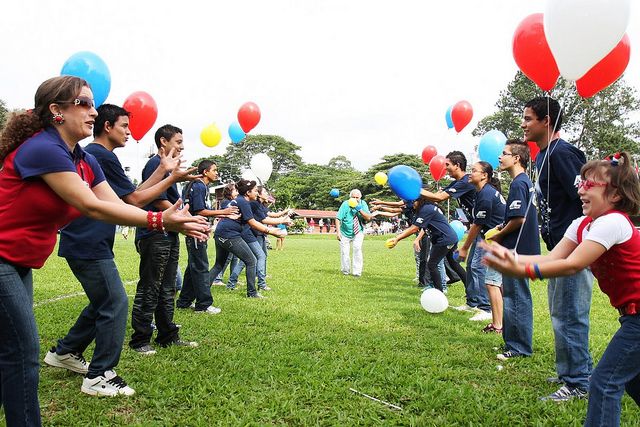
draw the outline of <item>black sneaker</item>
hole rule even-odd
[[[548,401],[563,402],[568,401],[574,399],[584,399],[588,398],[588,391],[585,389],[577,387],[573,387],[566,385],[564,385],[555,392],[548,395],[540,398],[541,401]]]
[[[198,342],[192,341],[185,341],[178,339],[178,340],[171,342],[170,345],[182,347],[186,347],[195,348],[199,346]]]
[[[139,347],[131,348],[135,351],[140,354],[145,355],[152,355],[156,354],[156,350],[150,345],[148,344]]]
[[[496,356],[498,360],[505,361],[509,359],[520,357],[524,357],[525,355],[516,352],[511,350],[509,350],[499,354]]]

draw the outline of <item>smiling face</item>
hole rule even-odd
[[[165,149],[165,153],[169,153],[170,150],[173,149],[175,150],[174,155],[178,155],[182,152],[184,148],[183,141],[183,137],[182,133],[175,133],[168,141],[164,137],[160,139],[161,144]]]
[[[245,194],[250,201],[253,201],[257,199],[258,197],[258,193],[257,186],[255,186]]]
[[[599,176],[595,173],[591,173],[584,178],[578,185],[578,192],[582,205],[583,214],[594,219],[615,208],[615,202],[620,199],[616,192],[607,192],[609,184],[608,179]]]
[[[64,123],[59,125],[55,125],[64,141],[68,144],[73,145],[83,139],[92,135],[94,122],[98,114],[93,103],[93,95],[91,89],[84,85],[75,99],[67,102],[54,103],[49,106],[49,110],[53,114],[61,113],[64,117]]]

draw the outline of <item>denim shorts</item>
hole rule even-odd
[[[485,284],[488,285],[492,286],[501,287],[502,285],[502,273],[489,267],[487,267],[485,277]]]

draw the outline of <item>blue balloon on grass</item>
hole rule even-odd
[[[420,195],[420,191],[422,187],[422,180],[419,173],[414,169],[405,165],[397,165],[388,172],[388,183],[393,192],[401,199],[408,200],[416,200]]]
[[[502,153],[507,139],[505,135],[499,130],[490,130],[481,137],[478,147],[478,155],[480,159],[491,164],[495,170],[499,165],[499,157]]]
[[[451,116],[453,106],[450,106],[447,110],[445,114],[445,118],[448,129],[450,129],[454,128],[454,124],[452,118],[452,114]]]
[[[461,241],[466,231],[466,229],[462,222],[458,220],[454,220],[450,222],[451,229],[452,228],[456,234],[458,238],[458,241]]]
[[[335,198],[339,196],[340,193],[338,189],[336,188],[334,188],[330,190],[330,196]]]
[[[74,54],[65,61],[61,70],[61,75],[69,75],[82,78],[88,82],[93,93],[96,108],[103,104],[109,94],[111,86],[111,78],[109,70],[105,62],[97,54],[87,51],[82,51]]]
[[[228,132],[230,138],[234,144],[238,144],[240,142],[246,137],[246,133],[242,130],[241,126],[236,122],[234,122],[229,125]]]

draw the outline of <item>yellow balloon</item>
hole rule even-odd
[[[374,177],[375,182],[380,185],[384,185],[387,183],[388,179],[387,175],[383,172],[377,172]]]
[[[203,144],[208,147],[214,147],[220,143],[222,137],[221,132],[215,124],[212,124],[205,127],[201,132],[200,137]]]
[[[348,201],[348,203],[349,207],[354,208],[358,205],[358,201],[354,198],[350,198]]]
[[[390,238],[385,242],[385,246],[390,249],[394,247],[394,238]]]

